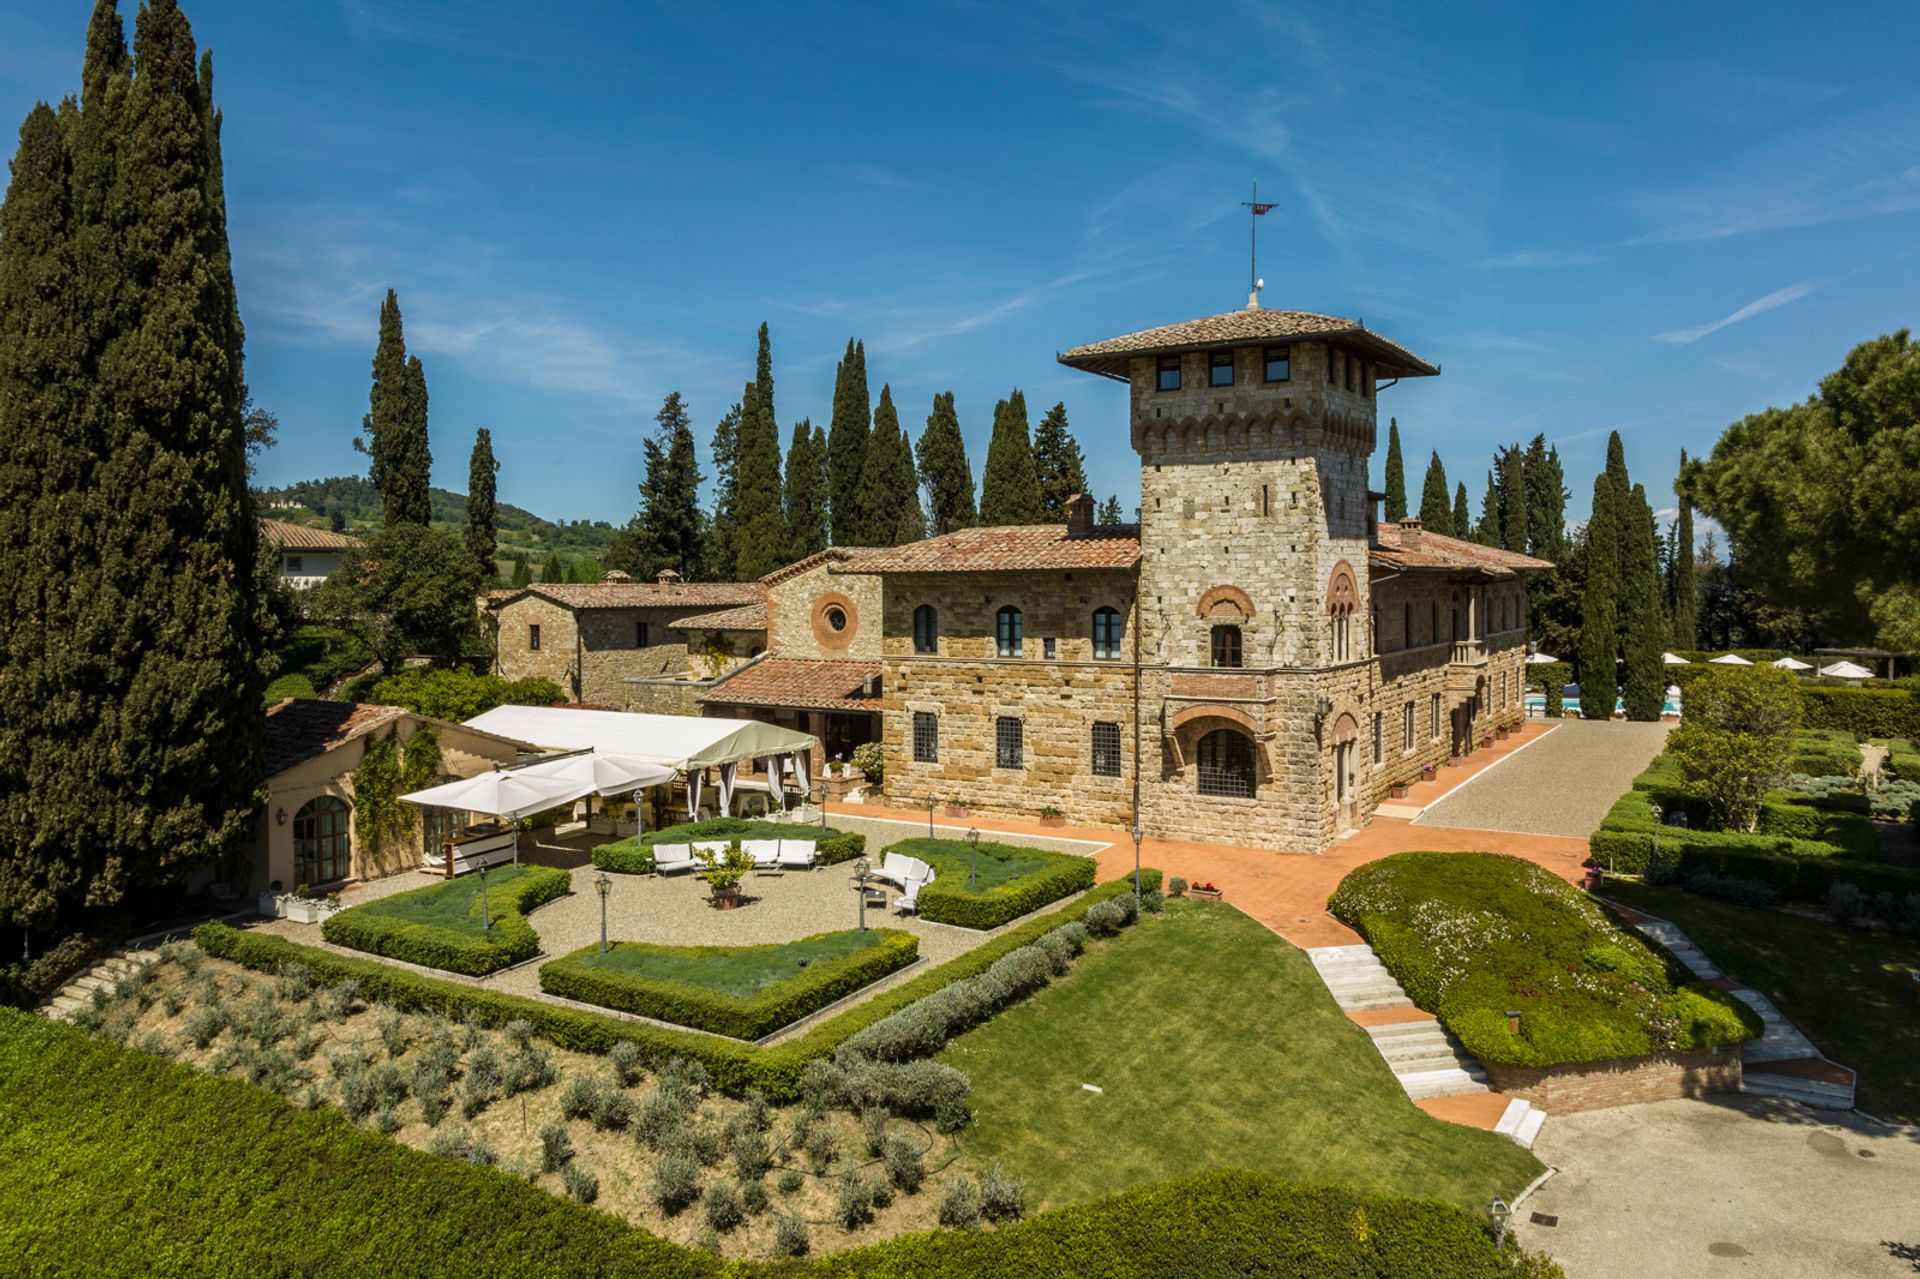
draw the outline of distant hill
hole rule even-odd
[[[381,500],[371,481],[363,476],[345,476],[300,482],[284,487],[255,490],[262,511],[276,518],[363,536],[378,529],[381,518]],[[598,562],[618,531],[608,521],[549,521],[519,507],[503,503],[497,507],[498,545],[503,575],[516,552],[529,556],[536,571],[549,555],[557,551],[568,566],[586,558]],[[432,526],[458,530],[466,528],[466,496],[436,487],[430,489]]]

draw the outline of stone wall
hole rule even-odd
[[[883,653],[882,580],[881,576],[831,572],[831,562],[823,562],[767,588],[768,649],[783,657],[812,658],[876,659]],[[826,613],[837,606],[847,625],[834,629]]]
[[[1742,1060],[1738,1047],[1652,1054],[1644,1057],[1612,1059],[1550,1068],[1533,1068],[1485,1065],[1490,1089],[1527,1101],[1555,1115],[1648,1102],[1739,1091],[1742,1081]]]
[[[617,709],[626,705],[627,679],[696,672],[690,662],[687,635],[671,623],[698,610],[687,606],[587,609],[574,610],[535,594],[528,594],[499,609],[495,637],[495,672],[506,679],[547,678],[561,685],[572,699]],[[531,649],[531,626],[540,627],[540,649]],[[640,624],[646,624],[645,645],[641,644]]]
[[[638,677],[624,681],[620,700],[611,704],[614,708],[633,713],[697,716],[708,713],[698,698],[712,686],[712,681],[663,676],[659,677]]]

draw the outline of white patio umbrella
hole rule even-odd
[[[494,771],[400,796],[402,800],[422,806],[442,807],[499,816],[513,822],[513,859],[517,866],[518,818],[578,798],[591,791],[592,787],[574,780],[552,777],[529,777],[518,771]]]
[[[1665,652],[1662,656],[1663,663],[1668,666],[1691,665],[1691,662],[1671,652]]]
[[[1560,660],[1544,653],[1536,652],[1528,656],[1525,660],[1526,664],[1550,664]]]
[[[603,795],[623,793],[671,781],[677,773],[675,769],[658,761],[637,756],[594,752],[570,755],[516,769],[515,773],[523,777],[553,778],[586,784],[596,793]]]
[[[1845,679],[1863,679],[1872,677],[1872,671],[1850,661],[1841,661],[1820,669],[1819,674],[1827,677]]]
[[[1771,663],[1774,667],[1794,671],[1801,671],[1812,669],[1812,665],[1791,657],[1784,657]]]
[[[1709,660],[1710,664],[1717,664],[1733,666],[1752,666],[1753,662],[1736,654],[1729,653]]]

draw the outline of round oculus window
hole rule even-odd
[[[825,613],[826,620],[833,630],[842,631],[846,629],[848,620],[845,612],[842,608],[835,606],[827,609]]]

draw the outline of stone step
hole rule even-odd
[[[1388,1023],[1365,1027],[1366,1033],[1377,1042],[1422,1038],[1435,1035],[1445,1037],[1447,1033],[1437,1020],[1423,1019]]]
[[[1396,1076],[1409,1097],[1416,1100],[1461,1095],[1486,1091],[1485,1074],[1477,1069],[1470,1071],[1457,1067],[1400,1074]]]
[[[1509,1100],[1507,1106],[1500,1119],[1496,1124],[1494,1130],[1498,1134],[1513,1137],[1524,1119],[1533,1109],[1531,1103],[1522,1099],[1514,1098]]]
[[[1411,1001],[1396,989],[1391,992],[1361,996],[1341,997],[1336,995],[1336,1001],[1340,1008],[1347,1011],[1368,1011],[1412,1007]]]
[[[1854,1090],[1848,1086],[1793,1076],[1756,1071],[1744,1073],[1742,1092],[1796,1101],[1814,1108],[1836,1110],[1851,1110],[1854,1105]]]
[[[1536,1108],[1529,1111],[1512,1137],[1523,1149],[1531,1150],[1543,1126],[1547,1116],[1545,1111]]]

